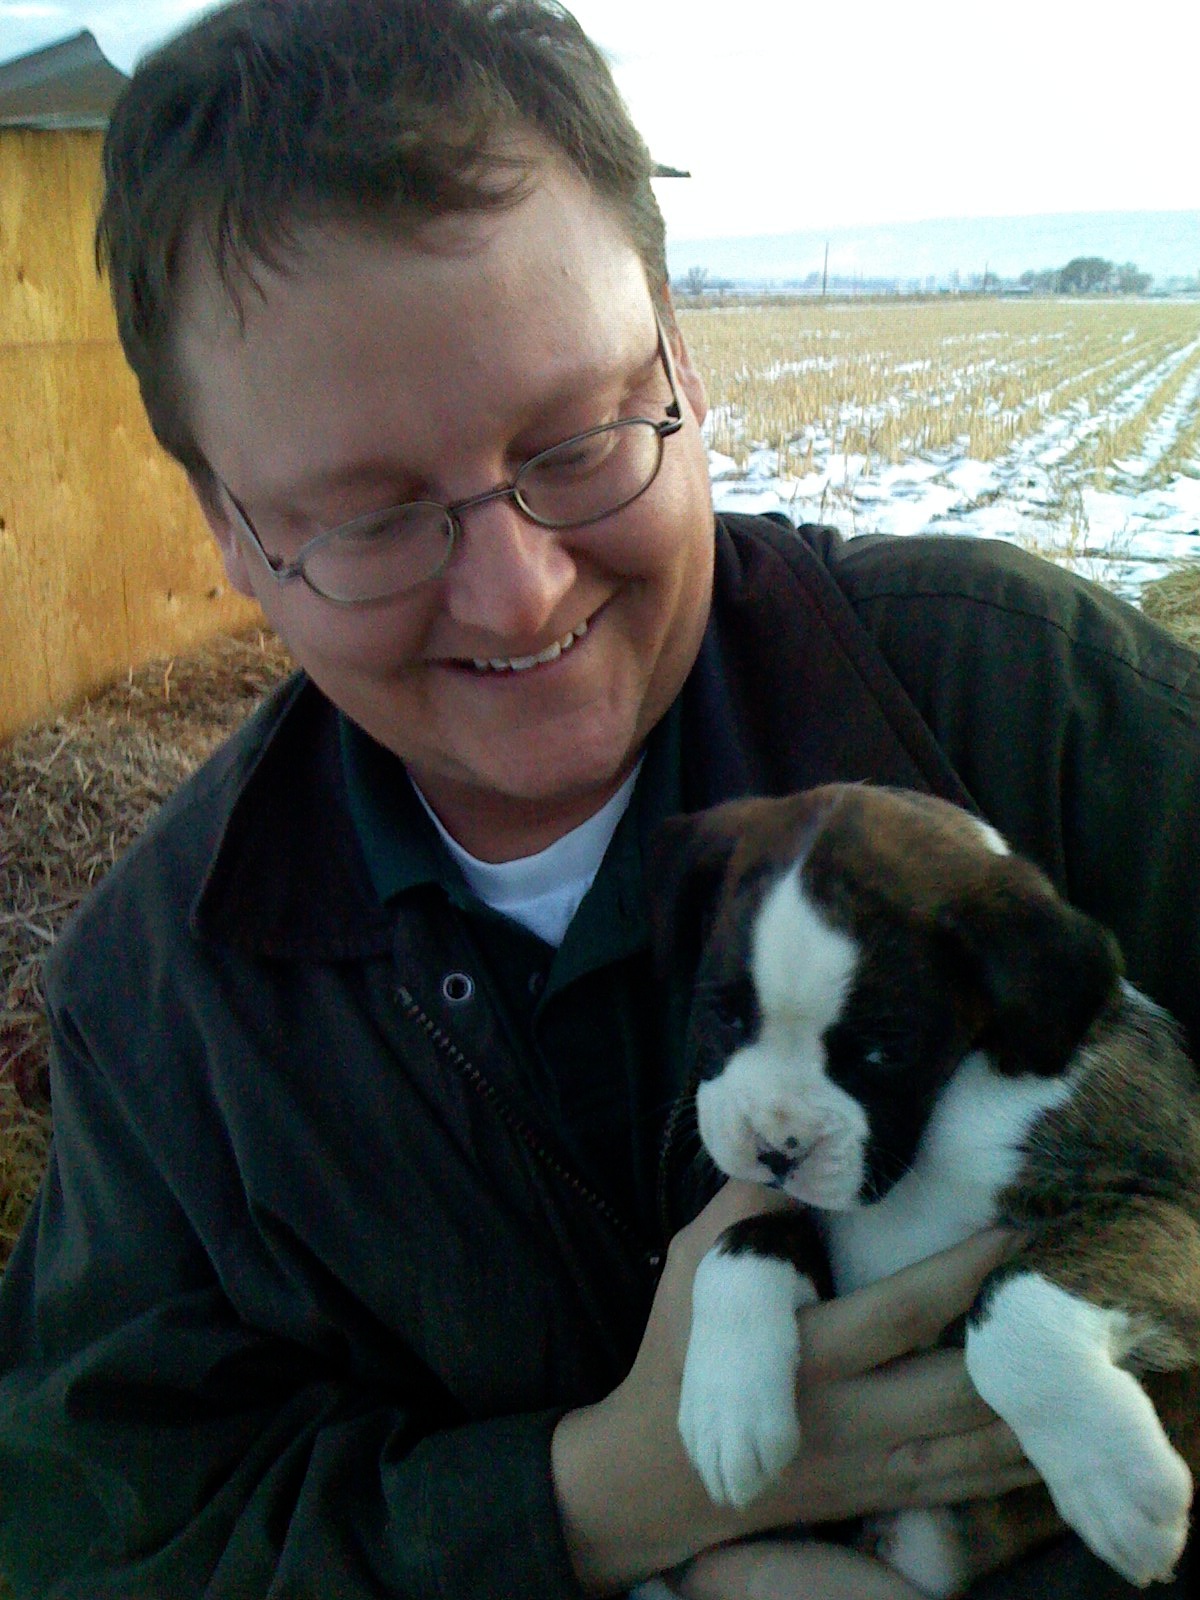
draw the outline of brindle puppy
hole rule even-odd
[[[817,1217],[836,1291],[846,1293],[997,1222],[1021,1231],[1018,1251],[986,1281],[966,1321],[966,1366],[979,1393],[1014,1430],[1048,1488],[935,1512],[902,1512],[874,1529],[877,1552],[929,1595],[948,1596],[1068,1523],[1111,1566],[1138,1585],[1169,1576],[1186,1542],[1194,1466],[1200,1464],[1200,1082],[1170,1017],[1122,978],[1119,951],[1107,931],[1063,902],[1037,868],[1012,854],[994,830],[941,800],[861,785],[833,785],[785,799],[743,801],[666,825],[666,921],[682,940],[703,925],[690,1038],[699,1078],[697,1113],[702,1141],[723,1173],[785,1190],[802,1209],[753,1219],[728,1231],[698,1270],[679,1422],[687,1450],[715,1500],[743,1504],[757,1495],[802,1446],[793,1394],[797,1358],[796,1311],[813,1298],[806,1218]]]

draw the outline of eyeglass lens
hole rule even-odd
[[[509,492],[532,521],[551,527],[579,526],[613,514],[644,492],[656,476],[662,457],[663,443],[659,427],[647,419],[625,419],[567,440],[531,458],[518,471]],[[419,500],[351,523],[312,549],[304,562],[304,574],[311,587],[330,598],[349,602],[381,598],[403,592],[434,576],[446,561],[456,534],[456,508]]]

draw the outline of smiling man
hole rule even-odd
[[[611,210],[557,153],[529,139],[508,154],[528,166],[530,192],[482,215],[429,219],[398,237],[360,225],[312,225],[294,241],[294,260],[256,273],[260,295],[238,320],[211,265],[194,246],[184,275],[178,352],[196,444],[221,481],[204,500],[234,586],[254,596],[330,700],[396,756],[455,839],[489,861],[531,855],[595,813],[631,771],[646,739],[674,699],[697,653],[708,610],[713,549],[702,421],[703,389],[681,346],[661,335],[644,267]],[[411,501],[397,535],[394,517],[364,528],[364,512]],[[340,606],[319,593],[323,568],[337,563],[326,586],[367,602]],[[299,581],[275,579],[268,562],[300,558]],[[354,524],[338,554],[321,532]],[[514,493],[489,493],[516,479]]]
[[[926,539],[842,542],[830,531],[712,514],[703,437],[704,392],[672,313],[649,159],[593,46],[551,0],[242,0],[213,12],[140,66],[111,122],[100,233],[124,346],[160,441],[188,470],[234,586],[257,599],[302,669],[171,802],[62,938],[49,968],[56,1140],[50,1169],[0,1297],[0,1564],[21,1596],[578,1597],[663,1581],[700,1600],[756,1594],[912,1598],[898,1575],[800,1527],[1029,1482],[1014,1440],[973,1395],[956,1352],[920,1353],[964,1308],[1005,1243],[986,1236],[867,1291],[801,1313],[801,1454],[772,1492],[739,1512],[712,1505],[682,1451],[676,1419],[695,1263],[724,1225],[774,1201],[706,1174],[697,1161],[684,1052],[688,983],[657,971],[650,953],[652,835],[667,814],[839,778],[901,783],[975,806],[1121,937],[1133,978],[1199,1029],[1197,660],[1117,602],[1005,547]],[[1070,1542],[988,1589],[995,1596],[1127,1592]]]

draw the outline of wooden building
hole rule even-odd
[[[178,653],[215,634],[247,625],[257,619],[257,609],[229,589],[212,543],[183,476],[154,441],[118,343],[106,288],[97,278],[93,247],[102,129],[124,79],[86,32],[0,66],[0,739],[148,659]]]

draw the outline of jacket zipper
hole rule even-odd
[[[645,1263],[657,1273],[665,1256],[662,1250],[646,1250],[635,1229],[598,1193],[583,1179],[569,1169],[546,1145],[535,1130],[516,1110],[507,1096],[493,1084],[426,1012],[408,989],[401,986],[395,990],[406,1020],[418,1023],[433,1045],[451,1064],[458,1073],[548,1170],[601,1215],[620,1235],[634,1244]]]
[[[673,1160],[676,1148],[689,1131],[688,1122],[692,1112],[701,1077],[694,1067],[689,1074],[687,1083],[673,1103],[661,1137],[657,1172],[656,1205],[659,1226],[663,1239],[668,1241],[682,1224],[672,1215],[670,1192]]]

